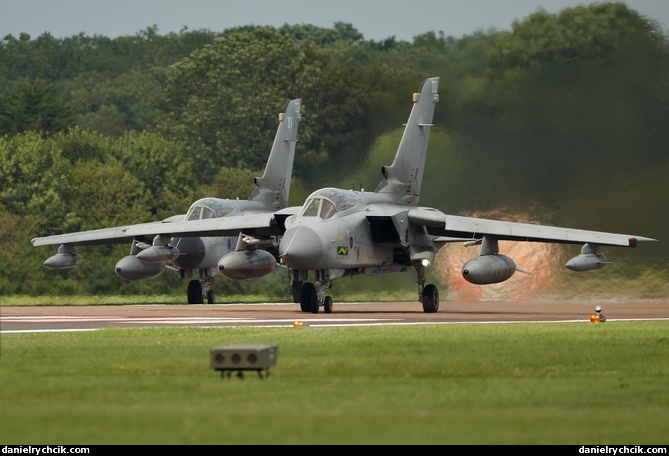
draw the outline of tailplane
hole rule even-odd
[[[290,188],[297,137],[298,124],[301,118],[301,99],[294,99],[289,102],[284,112],[279,115],[280,122],[277,131],[264,173],[261,177],[253,178],[256,188],[249,198],[249,200],[266,202],[269,210],[276,210],[286,208],[289,197]]]
[[[429,138],[431,130],[434,111],[439,98],[438,92],[439,76],[423,80],[418,92],[413,94],[413,106],[392,165],[382,167],[383,179],[374,192],[381,193],[392,193],[398,196],[398,204],[417,206],[419,200]]]

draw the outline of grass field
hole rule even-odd
[[[640,322],[574,323],[466,324],[359,327],[263,327],[106,329],[90,332],[6,334],[0,337],[0,444],[492,444],[667,445],[669,441],[669,321]],[[267,379],[250,372],[243,378],[224,378],[210,367],[210,349],[224,344],[277,344],[278,360]]]

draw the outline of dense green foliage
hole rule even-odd
[[[421,204],[453,213],[483,213],[498,209],[512,218],[522,216],[544,223],[644,235],[662,240],[669,222],[669,167],[669,128],[669,41],[661,28],[619,2],[564,9],[556,16],[540,11],[515,24],[510,32],[489,31],[456,38],[429,30],[410,41],[367,40],[349,24],[335,23],[331,30],[303,24],[278,28],[249,26],[219,32],[185,30],[164,35],[151,28],[119,39],[79,35],[69,38],[5,36],[0,45],[0,294],[164,293],[184,286],[169,273],[145,283],[124,283],[113,274],[114,263],[127,252],[128,246],[81,249],[86,262],[71,271],[45,271],[40,262],[53,253],[29,246],[32,237],[164,218],[185,212],[193,200],[206,196],[247,198],[252,189],[252,178],[261,174],[276,127],[276,116],[291,98],[303,98],[303,111],[290,204],[299,205],[309,193],[322,185],[374,189],[382,176],[372,171],[391,163],[410,105],[410,95],[425,77],[441,76],[441,101],[436,110]],[[628,267],[615,272],[629,274],[649,267],[668,270],[669,245],[660,243],[636,252],[614,252]],[[221,280],[215,285],[226,293],[272,289],[285,291],[285,278],[279,273],[262,281],[236,282]]]
[[[7,445],[176,444],[336,444],[623,445],[666,445],[669,428],[669,391],[666,386],[669,359],[666,355],[668,321],[579,323],[461,324],[346,327],[303,327],[147,328],[110,328],[97,331],[2,335],[0,366],[0,441]],[[227,344],[277,344],[277,362],[267,380],[247,371],[244,379],[224,378],[210,367],[210,349]]]

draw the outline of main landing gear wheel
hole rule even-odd
[[[313,283],[308,282],[303,284],[301,288],[300,303],[301,310],[304,312],[318,313],[318,298],[317,294],[316,289]]]
[[[202,288],[201,283],[197,280],[191,280],[188,285],[187,294],[188,304],[203,304]]]
[[[291,285],[291,289],[294,303],[300,303],[301,301],[301,291],[303,282],[299,281],[293,281]],[[308,311],[309,310],[301,309],[304,311]]]
[[[329,296],[325,296],[323,304],[325,313],[328,314],[332,313],[333,306],[333,302],[331,297]]]
[[[214,290],[209,290],[207,293],[207,303],[210,304],[215,304],[215,294]]]
[[[438,311],[439,305],[439,295],[438,290],[436,286],[432,284],[427,284],[424,288],[422,292],[422,302],[423,308],[425,313],[434,313]]]

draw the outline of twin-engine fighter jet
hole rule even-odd
[[[566,267],[576,272],[597,269],[606,265],[606,258],[597,252],[599,246],[636,247],[637,243],[655,240],[646,237],[449,215],[431,207],[418,207],[427,149],[436,104],[439,100],[438,89],[439,77],[425,79],[413,99],[413,106],[392,165],[381,168],[383,179],[373,192],[367,192],[327,188],[317,190],[308,197],[300,212],[284,219],[285,231],[279,243],[280,261],[289,268],[294,302],[299,302],[302,311],[316,313],[323,307],[325,313],[332,313],[333,299],[324,293],[337,278],[362,274],[373,275],[416,269],[418,283],[418,299],[426,313],[438,312],[440,295],[435,284],[426,284],[426,268],[434,265],[437,251],[448,242],[462,242],[466,245],[480,245],[480,254],[463,264],[462,273],[467,281],[480,285],[497,283],[509,279],[518,269],[511,258],[499,253],[498,240],[575,244],[582,245],[581,253],[567,262]],[[308,279],[312,270],[313,280]]]
[[[85,246],[125,243],[131,243],[129,255],[119,260],[115,267],[117,276],[129,281],[149,279],[159,276],[167,268],[176,269],[180,278],[188,279],[187,298],[189,304],[215,303],[215,293],[210,287],[214,278],[219,274],[230,279],[239,280],[259,278],[273,272],[278,260],[278,239],[281,231],[274,221],[274,214],[286,208],[289,196],[298,127],[301,117],[301,99],[292,99],[279,117],[279,124],[263,176],[254,179],[255,189],[247,200],[204,198],[193,203],[185,215],[177,215],[161,221],[35,238],[31,240],[33,246],[59,245],[58,253],[45,261],[44,265],[49,268],[60,269],[76,266],[82,261],[81,256],[74,252],[74,245]],[[232,228],[228,229],[227,221],[235,221]],[[194,278],[194,271],[198,271],[199,279]],[[227,229],[218,229],[222,223]]]

